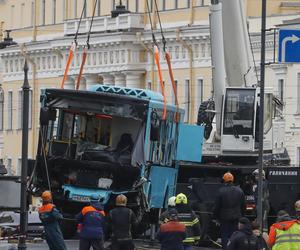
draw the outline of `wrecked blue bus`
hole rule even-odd
[[[149,219],[157,217],[159,209],[166,207],[168,198],[175,194],[177,175],[180,161],[200,162],[201,158],[203,131],[203,127],[183,123],[184,110],[178,108],[174,105],[166,105],[167,112],[166,119],[162,119],[164,104],[163,95],[149,90],[112,86],[96,85],[89,90],[46,89],[42,91],[41,97],[40,126],[39,140],[32,185],[35,194],[39,195],[43,190],[49,189],[53,192],[54,202],[63,214],[70,227],[64,230],[70,234],[76,228],[72,224],[74,217],[88,202],[91,194],[97,194],[101,197],[101,201],[107,211],[114,206],[115,197],[119,194],[125,194],[128,198],[128,206],[134,210],[140,221],[145,225],[149,225]]]

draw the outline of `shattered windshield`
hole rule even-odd
[[[246,135],[253,135],[254,116],[255,96],[255,89],[228,89],[226,95],[224,117],[224,123],[223,134]]]

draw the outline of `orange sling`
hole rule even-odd
[[[76,44],[77,43],[73,42],[70,49],[66,65],[64,74],[61,84],[61,88],[64,89],[64,85],[68,74],[69,68],[71,64],[74,54],[76,46]]]
[[[176,122],[179,122],[179,105],[177,93],[177,86],[176,86],[173,74],[171,63],[171,59],[170,55],[166,50],[165,54],[165,58],[167,62],[168,66],[169,75],[171,80],[173,90],[175,98],[175,103],[177,108],[176,117]]]
[[[160,64],[160,58],[159,51],[157,46],[154,46],[155,60],[157,66],[159,78],[161,89],[164,100],[164,106],[162,120],[165,120],[166,118],[166,102],[165,89],[163,80],[162,75]]]

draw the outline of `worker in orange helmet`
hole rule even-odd
[[[121,194],[116,197],[116,207],[109,212],[108,221],[109,228],[111,233],[111,239],[112,243],[111,250],[134,250],[135,248],[132,237],[132,231],[137,225],[137,221],[136,217],[134,213],[131,209],[126,207],[127,203],[127,196]]]
[[[77,220],[80,225],[78,229],[79,229],[79,236],[80,240],[79,245],[79,250],[88,250],[92,247],[95,250],[103,250],[104,248],[103,243],[104,245],[104,237],[105,217],[105,213],[103,209],[103,206],[100,201],[101,197],[97,194],[92,194],[90,197],[90,204],[84,207],[81,211],[76,217]]]
[[[44,191],[41,196],[43,204],[41,208],[39,210],[39,215],[40,219],[42,222],[44,227],[46,240],[50,250],[67,250],[66,246],[64,242],[63,236],[58,223],[63,217],[61,213],[56,209],[54,204],[52,202],[52,195],[50,191]]]
[[[227,243],[233,232],[235,232],[238,228],[238,223],[239,219],[243,216],[245,209],[245,197],[244,193],[240,187],[233,185],[234,180],[234,176],[230,172],[226,172],[223,176],[224,185],[219,189],[217,195],[215,205],[214,214],[215,218],[219,221],[220,225],[220,230],[223,249],[227,249]]]

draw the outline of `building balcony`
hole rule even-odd
[[[144,23],[144,14],[128,13],[130,14],[123,14],[113,19],[111,16],[102,16],[94,18],[91,32],[93,33],[110,32],[114,32],[122,30],[126,30],[130,31],[133,30],[137,31],[139,30],[143,30],[145,26]],[[67,20],[64,25],[64,35],[66,36],[75,34],[78,28],[79,23],[79,19],[73,19],[71,20]],[[91,18],[87,18],[82,20],[79,31],[80,35],[88,32],[90,26]]]

